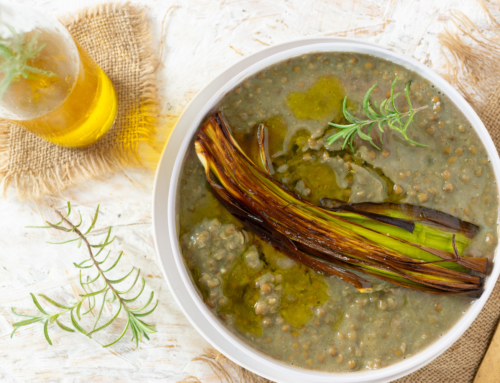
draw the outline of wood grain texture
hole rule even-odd
[[[176,382],[188,375],[196,376],[203,382],[219,382],[217,376],[203,363],[190,361],[210,346],[194,329],[180,311],[160,274],[154,249],[151,226],[151,196],[154,174],[141,169],[125,171],[88,182],[52,198],[46,198],[37,203],[21,203],[16,198],[14,190],[9,190],[7,198],[0,201],[0,382],[50,381],[55,382]],[[162,99],[162,126],[168,131],[187,104],[206,83],[237,60],[270,45],[306,36],[348,36],[381,44],[397,52],[408,54],[440,73],[445,73],[445,61],[437,41],[437,34],[447,26],[449,9],[461,9],[476,23],[483,23],[481,12],[473,1],[451,0],[308,0],[217,0],[135,0],[147,8],[155,43],[159,52],[162,38],[164,43],[162,62],[157,71],[159,92]],[[91,339],[53,329],[51,334],[54,345],[50,347],[43,337],[41,324],[23,328],[10,340],[11,324],[17,319],[10,312],[10,307],[32,310],[29,293],[43,293],[68,301],[78,294],[78,275],[71,263],[84,259],[84,253],[73,246],[52,246],[44,242],[60,238],[59,233],[26,229],[25,225],[36,225],[51,217],[53,207],[63,207],[67,198],[88,217],[99,202],[103,210],[97,229],[112,225],[118,238],[115,248],[125,250],[123,270],[132,265],[140,267],[149,287],[159,292],[160,305],[151,318],[159,332],[136,350],[125,340],[108,349],[100,347],[111,337]],[[99,0],[26,0],[18,2],[37,7],[45,13],[62,14],[75,11],[84,6],[96,4]],[[121,331],[118,326],[112,329],[113,335]],[[170,12],[161,28],[165,14],[170,8]]]
[[[474,383],[497,383],[500,379],[500,366],[499,362],[500,348],[500,327],[497,327],[496,331],[491,342],[487,351],[474,379]]]

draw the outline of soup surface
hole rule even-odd
[[[247,79],[223,97],[219,106],[241,147],[254,159],[257,155],[256,129],[261,122],[268,127],[270,152],[276,179],[305,199],[319,205],[320,198],[333,198],[351,203],[388,201],[421,205],[445,212],[480,226],[480,231],[464,254],[492,259],[497,242],[498,192],[494,174],[485,149],[468,121],[451,101],[431,83],[406,68],[369,55],[346,53],[320,53],[300,56],[274,65]],[[326,276],[293,261],[257,238],[228,213],[213,195],[206,181],[202,165],[191,147],[182,168],[178,206],[182,251],[194,282],[207,305],[230,330],[259,350],[283,362],[304,368],[336,372],[383,368],[421,351],[449,330],[474,301],[470,297],[434,295],[398,287],[367,276],[374,286],[373,293],[360,293],[350,285],[332,276]],[[388,97],[396,76],[396,92],[402,92],[406,83],[411,82],[410,95],[414,108],[427,105],[427,109],[418,112],[408,130],[409,138],[428,147],[413,146],[398,133],[386,128],[382,138],[371,135],[379,150],[357,136],[353,149],[342,147],[342,139],[330,145],[325,140],[337,131],[328,122],[346,124],[341,108],[344,97],[348,96],[348,107],[355,116],[366,118],[361,107],[364,95],[375,84],[379,84],[370,97],[378,105]],[[406,102],[401,95],[396,106],[404,110]]]

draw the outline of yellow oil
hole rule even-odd
[[[296,118],[302,120],[334,120],[342,115],[342,103],[345,96],[345,90],[339,78],[334,76],[324,76],[317,79],[317,81],[304,91],[296,91],[289,94],[286,99],[286,105],[293,113]]]
[[[266,266],[260,271],[249,268],[242,257],[237,260],[231,270],[223,276],[224,285],[223,292],[229,301],[227,305],[218,308],[220,314],[232,315],[235,326],[240,332],[261,336],[263,332],[261,321],[262,317],[256,315],[254,306],[260,296],[260,291],[254,284],[261,275],[269,273],[283,276],[282,291],[279,314],[296,329],[300,329],[308,323],[313,317],[312,309],[325,303],[329,298],[327,291],[328,285],[318,273],[298,263],[287,269],[280,268],[278,261],[287,257],[265,242],[256,239],[254,241]]]
[[[15,121],[31,132],[55,144],[70,147],[84,147],[97,141],[109,130],[116,117],[118,106],[117,96],[111,81],[86,51],[77,43],[81,64],[77,76],[76,81],[68,75],[63,78],[59,76],[38,76],[33,79],[28,79],[29,86],[33,91],[33,96],[29,101],[34,104],[43,102],[44,94],[38,96],[37,89],[49,89],[44,93],[48,94],[63,90],[65,84],[71,84],[73,87],[66,86],[68,93],[62,103],[44,115],[29,120]],[[31,65],[38,67],[37,63],[36,59]],[[44,60],[43,56],[37,60]],[[66,58],[60,57],[61,61]]]

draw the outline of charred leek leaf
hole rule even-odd
[[[465,294],[477,296],[482,293],[483,277],[469,274],[470,269],[484,274],[487,270],[487,259],[467,257],[462,255],[477,230],[476,226],[459,220],[446,214],[408,205],[383,204],[379,207],[373,204],[317,206],[306,201],[290,191],[271,176],[272,166],[265,152],[266,132],[264,127],[259,127],[259,144],[262,164],[254,164],[235,141],[221,114],[217,113],[209,118],[199,132],[195,145],[196,151],[205,169],[207,179],[217,197],[232,214],[257,235],[291,258],[321,272],[339,277],[363,292],[371,291],[371,284],[350,270],[360,271],[400,286],[437,294]]]

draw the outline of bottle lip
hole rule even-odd
[[[3,48],[0,52],[0,58],[3,62],[3,69],[0,74],[4,76],[0,80],[0,117],[13,120],[28,120],[40,117],[55,109],[63,103],[74,87],[81,70],[81,62],[79,53],[73,37],[65,27],[54,17],[44,15],[37,10],[23,5],[10,3],[0,0],[0,44]],[[42,76],[46,78],[60,76],[62,81],[66,81],[68,75],[74,79],[72,84],[66,90],[61,83],[56,91],[63,92],[59,98],[55,97],[45,105],[41,104],[34,106],[34,102],[40,94],[36,95],[34,90],[30,90],[31,86],[26,86],[18,97],[9,97],[13,94],[9,92],[14,82],[33,80],[33,76]],[[45,55],[44,62],[52,63],[56,55],[63,55],[67,56],[66,64],[56,66],[54,70],[49,66],[45,65],[29,64],[40,55]],[[46,89],[53,86],[53,80],[50,85],[45,85]],[[37,87],[36,91],[40,92],[41,87]],[[54,44],[50,43],[53,38]]]
[[[13,3],[0,0],[0,39],[4,37],[4,39],[12,37],[11,30],[6,26],[9,25],[18,33],[26,33],[31,31],[36,28],[41,30],[45,29],[52,30],[50,29],[65,31],[65,29],[59,21],[53,15],[46,15],[40,12],[35,8],[26,6],[21,4]]]

